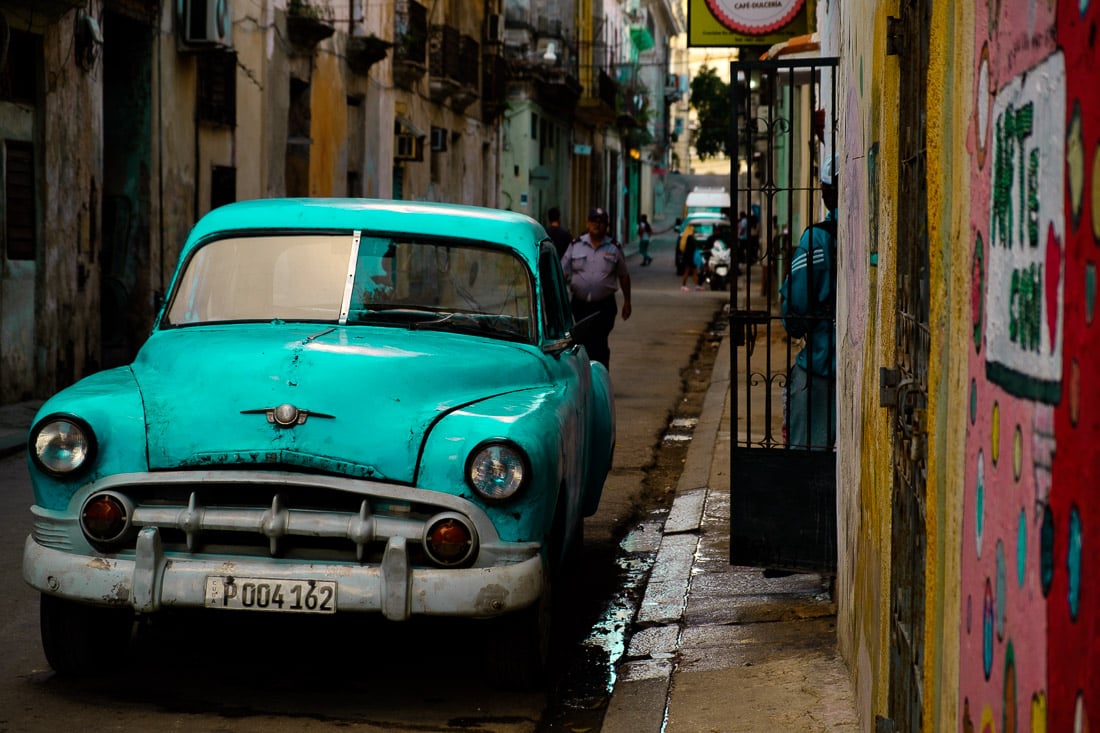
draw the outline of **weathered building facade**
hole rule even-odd
[[[390,3],[272,0],[250,4],[228,0],[92,0],[0,0],[0,233],[0,402],[42,397],[92,371],[128,361],[145,337],[187,231],[204,212],[233,200],[278,196],[358,196],[448,201],[508,208],[543,219],[546,206],[559,205],[582,219],[591,202],[646,195],[623,171],[622,154],[593,165],[597,144],[617,129],[624,97],[609,95],[603,119],[574,114],[584,100],[601,99],[600,76],[582,71],[596,62],[614,72],[626,56],[594,54],[595,38],[625,38],[627,17],[619,2],[545,3],[534,0],[452,0],[430,4],[401,0]],[[666,18],[668,0],[649,0]],[[636,99],[655,97],[646,89]]]

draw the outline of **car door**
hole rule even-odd
[[[578,345],[568,343],[573,321],[568,292],[557,251],[548,239],[541,246],[538,265],[539,272],[542,348],[547,357],[547,364],[564,400],[563,410],[559,417],[562,422],[562,471],[566,479],[570,511],[570,527],[576,518],[589,463],[587,452],[588,415],[592,409],[591,373],[586,351]]]

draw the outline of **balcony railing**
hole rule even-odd
[[[479,97],[481,46],[475,38],[465,35],[460,38],[457,79],[461,87],[451,96],[450,105],[455,111],[462,112]]]
[[[429,92],[433,101],[442,102],[456,92],[461,85],[459,80],[460,36],[459,32],[455,27],[444,25],[431,25],[429,33]]]
[[[498,53],[486,52],[483,57],[482,76],[482,98],[481,102],[482,120],[487,123],[492,122],[503,110],[506,104],[506,100],[508,76],[508,66],[504,57]]]
[[[393,69],[395,83],[404,88],[409,89],[424,76],[427,70],[426,60],[427,56],[429,32],[426,7],[413,0],[396,0],[395,12],[394,36],[397,40],[394,48]]]

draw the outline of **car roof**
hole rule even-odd
[[[715,188],[697,187],[686,196],[685,207],[689,209],[705,207],[710,208],[725,208],[730,206],[730,194],[723,188]]]
[[[539,242],[547,238],[545,230],[539,222],[524,214],[504,210],[457,204],[379,199],[318,197],[314,198],[275,198],[250,200],[233,203],[214,209],[201,218],[193,228],[181,253],[181,258],[207,239],[229,235],[234,232],[287,231],[310,229],[405,233],[409,234],[457,236],[508,246],[533,262],[537,259]]]
[[[681,224],[712,224],[730,226],[730,222],[728,218],[711,212],[695,212],[697,213],[688,214]]]

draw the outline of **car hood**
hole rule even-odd
[[[412,483],[422,440],[435,420],[454,409],[504,393],[536,387],[548,380],[537,350],[530,346],[446,333],[389,328],[344,328],[313,324],[254,324],[218,327],[185,328],[155,333],[142,348],[132,368],[144,401],[150,470],[235,465],[288,466]],[[282,405],[295,407],[298,418],[287,426],[278,423],[292,411],[274,412]]]

